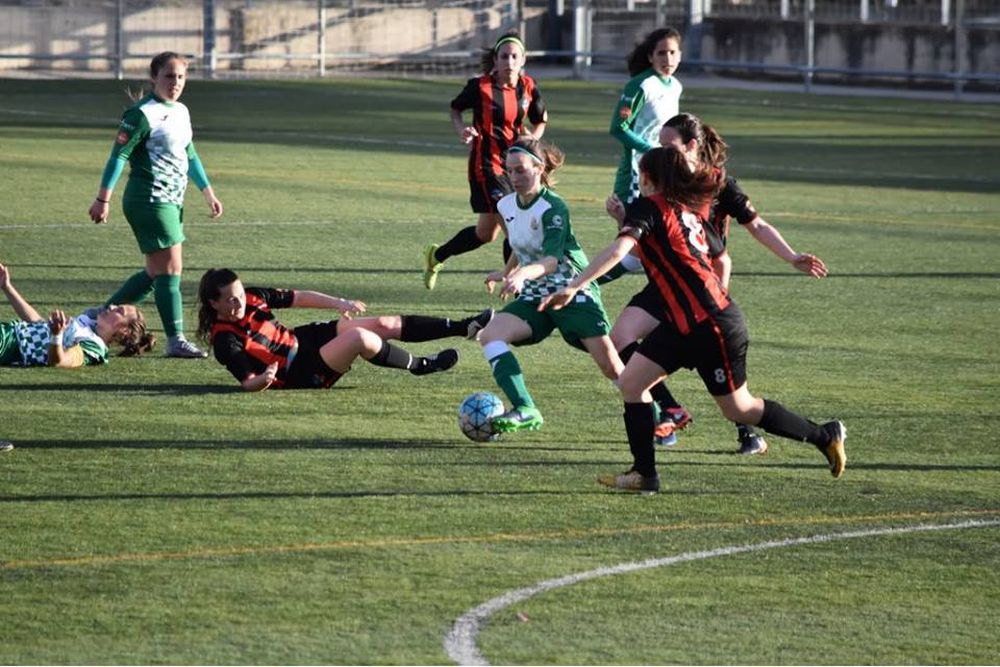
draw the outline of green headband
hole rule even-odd
[[[521,48],[522,52],[526,51],[524,44],[518,37],[514,36],[507,36],[499,38],[495,44],[493,51],[495,55],[498,52],[501,46],[506,43],[514,43]]]
[[[509,148],[508,153],[522,153],[527,155],[539,164],[544,165],[545,163],[543,159],[530,150],[526,148],[521,146],[516,145]]]

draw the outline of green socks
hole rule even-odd
[[[173,275],[163,274],[152,279],[155,302],[167,337],[183,336],[183,309],[180,288],[181,279],[180,275]]]
[[[118,289],[115,293],[110,296],[104,305],[108,306],[113,304],[117,305],[134,304],[142,303],[153,291],[154,279],[143,270],[129,277]]]

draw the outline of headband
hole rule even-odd
[[[524,147],[517,145],[508,148],[508,153],[522,153],[528,155],[531,159],[539,164],[544,165],[545,163],[543,159],[530,150]]]
[[[513,43],[517,45],[521,48],[522,52],[526,51],[524,44],[521,39],[515,36],[506,36],[498,39],[494,46],[493,50],[494,54],[498,53],[501,46],[506,43]]]

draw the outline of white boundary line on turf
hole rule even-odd
[[[745,545],[723,547],[711,550],[684,553],[674,556],[622,563],[542,581],[531,586],[511,591],[490,600],[470,610],[457,619],[444,640],[444,648],[450,658],[458,665],[491,665],[478,649],[476,641],[480,631],[494,614],[514,604],[551,590],[598,578],[681,563],[731,555],[848,539],[886,535],[1000,526],[1000,519],[988,520],[973,520],[949,524],[920,524],[898,527],[881,528],[796,538]]]

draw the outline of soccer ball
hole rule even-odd
[[[494,432],[492,425],[492,419],[504,412],[505,408],[500,398],[493,394],[486,392],[477,392],[466,397],[461,403],[458,410],[458,424],[463,434],[473,441],[482,442],[497,440],[500,434]]]

